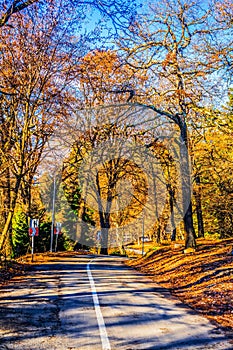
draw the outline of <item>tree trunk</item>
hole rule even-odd
[[[190,248],[196,248],[196,236],[193,224],[192,208],[192,204],[190,200],[190,203],[184,217],[185,238],[185,249]]]
[[[176,227],[174,213],[174,201],[175,203],[174,191],[171,186],[171,184],[168,185],[169,199],[170,208],[171,222],[172,230],[171,237],[171,241],[175,241],[176,239]]]
[[[161,228],[160,219],[158,219],[158,225],[156,239],[156,243],[159,244],[161,243]]]
[[[173,228],[171,235],[171,241],[174,241],[172,242],[176,241],[176,228]]]
[[[106,227],[102,228],[101,226],[101,248],[100,253],[106,255],[108,255],[108,239],[109,227]],[[107,226],[107,224],[104,225]]]
[[[9,233],[9,230],[11,226],[12,220],[14,213],[14,212],[12,209],[8,214],[7,219],[2,232],[0,239],[0,252],[3,249],[5,241],[6,241]]]
[[[159,244],[161,243],[161,220],[159,216],[158,206],[157,189],[156,176],[154,171],[153,164],[151,164],[151,168],[153,177],[153,188],[154,192],[155,210],[155,214],[158,221],[158,227],[156,231],[156,243]]]
[[[17,181],[16,182],[12,197],[11,202],[11,208],[8,213],[6,222],[5,223],[0,239],[0,251],[2,250],[5,242],[8,236],[11,226],[17,201],[19,189],[21,182],[21,177],[18,177]]]
[[[109,214],[104,215],[102,212],[99,212],[101,228],[101,248],[100,253],[106,255],[108,255],[108,237],[110,225],[109,218],[110,220]]]
[[[185,214],[183,219],[184,223],[185,233],[185,248],[192,247],[196,246],[195,238],[196,239],[195,231],[194,229],[192,216],[193,214],[191,198],[191,184],[189,162],[188,143],[187,126],[185,118],[186,114],[184,107],[181,114],[173,115],[162,111],[153,106],[144,105],[139,103],[141,105],[148,108],[153,110],[160,115],[168,117],[171,120],[179,127],[180,133],[180,167],[182,188],[183,204],[183,210]],[[182,81],[179,81],[181,87],[183,85]]]
[[[196,236],[193,223],[193,213],[191,197],[191,176],[189,162],[188,144],[187,127],[185,120],[184,119],[179,123],[181,140],[180,150],[181,172],[182,191],[183,201],[183,209],[185,213],[184,218],[185,240],[185,249],[190,248],[196,248]]]
[[[10,226],[8,234],[4,243],[4,247],[3,247],[6,257],[11,258],[13,255],[13,250],[12,233],[12,227]]]
[[[101,230],[101,239],[100,241],[101,245],[100,254],[108,255],[108,237],[110,225],[110,209],[112,198],[111,196],[108,196],[107,206],[105,211],[104,212],[103,204],[101,200],[101,189],[99,177],[99,173],[98,175],[97,173],[96,178],[97,191],[98,197],[97,195],[98,201],[99,215]]]
[[[106,247],[101,247],[100,254],[107,255],[108,255],[108,248]]]
[[[196,176],[195,180],[197,188],[195,192],[194,193],[196,204],[196,211],[198,227],[198,237],[200,237],[204,238],[204,225],[202,211],[202,202],[201,197],[200,180],[200,176]]]

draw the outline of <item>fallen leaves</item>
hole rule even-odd
[[[169,289],[171,293],[179,298],[191,307],[226,329],[232,331],[233,327],[233,257],[230,253],[233,242],[233,239],[216,241],[197,240],[198,245],[197,250],[193,255],[184,255],[182,249],[174,250],[168,247],[156,251],[151,255],[129,262],[130,265],[150,275],[154,281]]]
[[[23,275],[25,271],[25,266],[15,261],[4,261],[0,267],[0,284],[5,283],[9,280],[14,276],[19,275]]]

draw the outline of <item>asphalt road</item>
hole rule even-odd
[[[233,346],[229,339],[206,319],[202,317],[173,297],[167,291],[162,289],[147,277],[125,266],[122,258],[114,257],[75,256],[63,258],[58,261],[35,266],[24,278],[15,277],[9,284],[0,288],[0,349],[35,350],[45,349],[52,350],[66,350],[70,349],[85,350],[144,349],[142,350],[174,349],[220,349],[231,350]]]

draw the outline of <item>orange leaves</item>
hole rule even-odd
[[[176,63],[177,63],[177,56],[176,52],[172,51],[172,52],[169,51],[166,56],[163,62],[162,61],[162,66],[165,71],[166,69],[166,67],[170,65],[172,65]]]
[[[222,21],[226,21],[228,22],[233,20],[233,4],[231,0],[225,0],[221,1],[217,1],[215,5],[217,14],[218,16],[218,20]]]
[[[98,67],[103,68],[107,70],[107,72],[111,72],[118,62],[118,66],[119,65],[119,61],[116,52],[108,50],[107,51],[101,50],[95,50],[90,52],[80,61],[82,62],[79,67],[85,68],[83,67],[88,68],[88,70],[93,71],[93,74],[96,73],[98,74],[98,71],[95,71],[95,68]]]
[[[178,251],[172,251],[168,246],[160,248],[150,256],[132,261],[129,264],[151,275],[154,281],[169,289],[178,297],[187,304],[198,311],[200,311],[220,324],[220,325],[229,327],[229,329],[233,329],[233,325],[232,314],[233,310],[232,297],[232,267],[233,257],[229,255],[229,250],[233,243],[233,239],[222,241],[198,240],[198,246],[195,255],[187,256]]]
[[[11,175],[8,183],[9,191],[6,187],[6,194],[9,205],[4,214],[8,219],[3,229],[0,245],[1,247],[8,234],[12,219],[17,203],[22,198],[29,208],[30,202],[29,189],[41,160],[43,150],[49,137],[60,124],[62,118],[70,115],[69,105],[71,93],[69,86],[71,79],[68,73],[73,62],[72,54],[74,50],[72,45],[69,46],[69,31],[64,32],[63,21],[61,8],[54,14],[48,5],[45,9],[49,11],[44,18],[33,6],[28,13],[14,15],[14,27],[5,26],[1,31],[0,79],[0,83],[6,95],[1,95],[1,124],[3,132],[0,139],[2,152],[0,162],[8,165],[8,169]],[[5,153],[6,145],[10,145]],[[5,170],[2,166],[0,172]],[[58,17],[54,21],[56,13]]]
[[[89,83],[95,88],[99,88],[107,82],[111,82],[112,76],[115,72],[119,63],[117,56],[115,52],[95,50],[87,54],[81,61],[77,68],[78,77],[81,83]]]
[[[233,201],[232,192],[233,186],[232,175],[233,153],[232,130],[229,122],[229,118],[223,113],[209,112],[203,108],[202,113],[205,118],[202,123],[202,136],[196,134],[192,136],[195,143],[192,150],[193,168],[194,172],[200,176],[202,185],[201,188],[204,223],[206,232],[220,236],[232,236],[232,209]],[[199,140],[194,137],[200,137]]]
[[[116,51],[106,50],[108,51],[100,50],[95,50],[90,52],[84,57],[82,58],[80,62],[75,68],[75,73],[77,78],[81,85],[81,90],[84,96],[84,100],[87,104],[92,106],[112,102],[112,103],[121,102],[125,102],[132,91],[134,96],[137,86],[142,86],[147,78],[146,75],[137,74],[132,68],[123,64]]]

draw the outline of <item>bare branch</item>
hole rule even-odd
[[[8,21],[12,15],[26,8],[32,4],[38,1],[39,0],[25,0],[27,1],[14,0],[12,3],[5,12],[6,13],[3,13],[0,19],[0,27],[2,27],[7,24]]]

